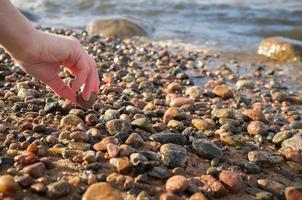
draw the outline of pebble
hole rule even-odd
[[[171,143],[182,145],[186,144],[187,142],[187,140],[185,136],[179,133],[163,132],[159,132],[161,133],[157,133],[150,136],[149,139],[160,143],[162,144]]]
[[[300,133],[297,134],[290,138],[283,141],[282,143],[282,147],[286,148],[285,147],[291,148],[295,150],[302,150],[302,134]]]
[[[170,83],[167,87],[168,92],[172,93],[175,92],[181,91],[181,86],[182,88],[181,84],[180,84],[177,82],[174,82]]]
[[[151,131],[152,129],[150,125],[150,121],[146,118],[139,118],[131,122],[132,127],[135,128],[140,128],[147,131]]]
[[[219,176],[219,180],[224,184],[226,188],[229,192],[234,194],[238,193],[242,190],[243,186],[243,180],[239,174],[235,172],[231,171],[222,171]]]
[[[299,187],[287,187],[285,190],[285,196],[286,200],[298,200],[302,199],[302,188],[301,186]]]
[[[97,99],[98,98],[96,94],[92,93],[90,93],[90,96],[88,100],[87,101],[83,99],[82,92],[79,92],[76,97],[77,101],[77,102],[82,108],[86,110],[90,109]]]
[[[34,192],[41,193],[45,193],[47,189],[45,185],[42,183],[34,183],[36,184],[32,184],[30,187]]]
[[[223,152],[221,148],[220,148],[215,144],[205,139],[197,139],[192,142],[192,147],[194,151],[197,155],[210,160],[214,158],[219,158],[223,156]]]
[[[26,97],[39,97],[40,95],[41,94],[37,91],[33,89],[29,89],[21,88],[18,92],[17,96],[24,100]]]
[[[192,121],[191,121],[193,125],[197,130],[204,131],[208,129],[209,127],[209,125],[206,120],[200,119],[192,119]]]
[[[198,192],[194,193],[194,194],[190,196],[189,200],[207,200],[207,198],[204,194],[200,192]]]
[[[163,193],[162,195],[161,193],[159,200],[179,200],[179,197],[176,195],[172,193]]]
[[[189,87],[187,90],[186,88],[185,95],[190,97],[191,98],[196,99],[200,98],[200,97],[202,94],[202,90],[200,86],[193,86]]]
[[[131,133],[125,142],[125,144],[127,144],[134,147],[141,147],[144,143],[144,139],[137,133]]]
[[[180,107],[184,105],[188,105],[188,104],[190,105],[194,103],[194,102],[191,98],[183,97],[176,97],[178,98],[174,98],[170,103],[170,106],[173,107]]]
[[[227,191],[221,182],[220,182],[213,177],[214,176],[208,175],[202,175],[200,178],[201,184],[202,182],[202,187],[201,189],[204,194],[209,197],[214,197],[218,198],[221,197],[226,196],[228,192]]]
[[[262,135],[267,133],[267,126],[261,121],[253,121],[247,126],[247,130],[250,135]]]
[[[188,158],[186,149],[179,145],[175,144],[168,143],[161,146],[160,150],[162,162],[167,166],[170,167],[184,167],[186,164]]]
[[[273,194],[269,192],[263,191],[256,193],[256,200],[272,200],[273,198]]]
[[[0,193],[4,193],[17,192],[15,191],[19,190],[19,186],[18,185],[15,181],[13,177],[9,175],[4,175],[0,176]]]
[[[62,197],[68,195],[71,191],[72,189],[68,182],[65,180],[61,180],[54,182],[48,185],[47,187],[47,191],[48,195],[52,198],[57,198]]]
[[[250,119],[253,121],[260,121],[264,122],[266,121],[265,116],[260,110],[252,109],[248,110],[246,110],[242,113],[245,115]]]
[[[233,97],[233,93],[231,89],[228,86],[224,85],[219,85],[215,87],[212,92],[216,95],[225,99],[227,99]]]
[[[119,191],[115,189],[109,184],[104,182],[99,182],[101,183],[95,183],[89,186],[88,188],[82,197],[82,200],[121,200],[123,199]]]
[[[236,82],[236,86],[238,90],[245,89],[253,89],[255,86],[255,84],[253,80],[239,80]]]
[[[46,167],[44,163],[42,162],[38,162],[30,165],[28,165],[21,170],[23,171],[21,172],[26,173],[36,178],[43,176],[46,170]]]
[[[233,110],[227,108],[224,108],[220,109],[213,109],[211,113],[212,117],[214,118],[218,118],[218,119],[222,118],[226,118],[235,119],[235,112],[234,114]]]
[[[285,140],[291,137],[296,133],[298,132],[295,130],[284,130],[286,131],[281,131],[274,135],[273,140],[272,138],[272,142],[276,144],[280,144]]]
[[[178,108],[174,107],[169,107],[171,108],[168,108],[165,112],[163,116],[163,122],[164,124],[168,124],[169,121],[173,119],[178,120],[184,119],[185,118],[185,114]]]
[[[179,131],[182,131],[184,128],[184,124],[180,121],[174,120],[170,120],[167,125],[167,127],[175,129]]]
[[[281,196],[283,195],[285,188],[286,187],[282,184],[278,182],[272,180],[266,179],[258,179],[257,182],[260,188],[264,190],[278,195]]]
[[[79,117],[75,115],[71,114],[70,114],[66,116],[65,116],[61,119],[60,124],[63,126],[68,126],[68,125],[72,126],[76,126],[81,123],[82,124],[85,122]]]
[[[114,135],[120,133],[130,133],[132,130],[131,124],[129,122],[119,119],[115,119],[108,121],[106,124],[106,129],[110,135]]]
[[[106,181],[115,188],[119,189],[120,190],[127,190],[134,187],[134,181],[132,177],[118,174],[114,172],[107,176],[107,177]]]
[[[251,151],[248,153],[248,157],[249,161],[253,162],[258,165],[263,167],[267,167],[271,164],[271,160],[269,156],[265,153],[261,151]]]
[[[172,174],[168,169],[161,167],[153,167],[149,172],[148,170],[148,175],[154,178],[160,179],[164,179],[169,178]]]
[[[175,193],[179,193],[184,191],[188,188],[188,184],[189,185],[186,177],[180,175],[176,175],[169,178],[166,183],[166,189],[168,192]]]

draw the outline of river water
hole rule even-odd
[[[28,1],[20,0],[11,0],[20,9],[33,13],[36,17],[35,23],[43,26],[68,27],[79,29],[92,19],[99,18],[124,17],[139,22],[147,31],[152,39],[159,40],[175,40],[218,50],[235,51],[255,50],[259,42],[263,37],[279,35],[302,40],[302,0],[211,0],[207,1],[203,0],[117,0],[32,0]]]

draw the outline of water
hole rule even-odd
[[[37,16],[37,24],[46,26],[80,28],[84,27],[86,23],[93,19],[98,18],[123,17],[137,21],[147,30],[151,38],[157,40],[177,40],[183,42],[218,50],[235,51],[246,51],[255,50],[259,42],[263,37],[280,35],[302,40],[302,0],[212,0],[208,1],[202,0],[126,0],[35,0],[28,1],[20,0],[11,0],[16,6]]]

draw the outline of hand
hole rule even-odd
[[[80,43],[77,39],[70,37],[46,33],[36,30],[33,39],[28,44],[24,51],[21,52],[16,55],[12,54],[17,63],[21,66],[24,71],[46,84],[59,96],[70,100],[71,102],[76,103],[76,92],[84,85],[82,93],[84,100],[88,100],[92,91],[93,92],[98,95],[99,87],[99,78],[94,59],[83,49]],[[65,67],[75,78],[72,83],[72,87],[66,85],[58,75],[61,66]]]

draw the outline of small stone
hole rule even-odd
[[[148,170],[148,175],[155,178],[160,179],[164,179],[169,178],[172,174],[168,169],[161,167],[153,167],[149,172]]]
[[[164,124],[168,124],[169,121],[173,119],[176,120],[180,120],[185,119],[185,114],[179,109],[175,107],[171,107],[169,108],[168,108],[164,114],[163,118],[163,122]]]
[[[188,182],[186,177],[180,175],[176,175],[171,177],[167,180],[166,185],[166,189],[168,192],[175,193],[179,193],[185,191],[188,187]]]
[[[15,182],[13,177],[9,175],[4,175],[0,176],[0,193],[4,193],[5,195],[5,193],[16,192],[19,188],[18,184]]]
[[[264,114],[260,111],[259,110],[249,109],[251,110],[246,110],[242,113],[251,119],[253,121],[262,121],[262,122],[266,121]]]
[[[218,119],[222,118],[226,118],[235,119],[235,115],[233,110],[225,108],[221,108],[223,109],[213,109],[211,113],[212,117],[214,118],[218,118]]]
[[[131,122],[132,127],[136,128],[140,128],[147,131],[151,131],[150,121],[146,118],[139,118]]]
[[[160,150],[162,162],[167,166],[170,167],[184,167],[188,158],[186,149],[180,145],[168,143],[161,146]]]
[[[52,101],[47,103],[46,102],[44,109],[45,112],[48,113],[56,111],[59,107],[59,102],[57,101]]]
[[[302,188],[301,186],[299,187],[287,187],[285,190],[285,194],[286,200],[298,200],[302,199]]]
[[[121,196],[119,191],[115,189],[109,184],[105,182],[101,182],[99,183],[95,183],[89,186],[88,188],[82,197],[82,200],[123,200],[122,196]]]
[[[132,169],[132,164],[130,163],[128,159],[118,159],[117,163],[116,164],[117,170],[120,174],[124,175],[130,173]]]
[[[22,187],[26,187],[30,185],[33,181],[33,178],[28,174],[24,174],[26,175],[19,176],[15,176],[14,180]]]
[[[223,156],[223,152],[221,148],[220,148],[215,144],[205,139],[198,139],[193,141],[192,146],[193,150],[195,151],[197,155],[207,159],[219,158]]]
[[[295,150],[302,150],[302,133],[299,133],[290,138],[283,141],[282,143],[282,147],[286,148],[285,147],[291,148]]]
[[[71,114],[68,115],[62,118],[60,123],[62,126],[66,126],[70,125],[71,126],[76,126],[81,123],[82,124],[84,123],[82,119],[75,115]]]
[[[253,162],[258,165],[263,167],[267,167],[271,164],[271,160],[269,156],[265,153],[261,151],[251,151],[248,153],[248,157],[249,161]]]
[[[190,196],[189,200],[208,200],[206,196],[200,192],[198,192],[194,193],[194,194]]]
[[[243,89],[253,89],[255,86],[255,84],[253,80],[239,80],[236,82],[236,86],[238,90]]]
[[[263,191],[259,191],[261,192],[257,192],[256,195],[256,200],[272,200],[273,198],[273,194],[269,192]]]
[[[115,188],[117,188],[121,190],[127,190],[134,187],[134,181],[132,177],[118,174],[114,172],[113,174],[108,175],[106,181]]]
[[[230,171],[222,171],[219,176],[219,180],[223,183],[229,192],[234,194],[238,193],[242,190],[243,186],[243,181],[241,177],[238,173]]]
[[[192,99],[185,97],[176,97],[178,98],[174,98],[170,103],[170,106],[173,107],[180,107],[184,105],[191,104],[193,104],[194,101]]]
[[[30,186],[33,191],[39,193],[45,193],[47,189],[45,185],[42,183],[36,183]]]
[[[167,86],[167,88],[168,92],[173,93],[174,92],[181,91],[181,85],[177,82],[173,82],[171,83]]]
[[[90,96],[88,100],[87,101],[83,99],[82,92],[79,92],[77,95],[77,102],[80,106],[86,110],[90,109],[97,99],[98,98],[96,94],[92,92],[91,94],[90,92]]]
[[[38,162],[30,165],[28,165],[21,170],[23,171],[21,172],[26,173],[36,178],[43,176],[46,170],[45,164],[41,162]]]
[[[142,137],[137,133],[134,133],[130,134],[130,135],[125,142],[125,144],[131,145],[131,146],[135,147],[139,147],[143,145],[144,143],[144,141]]]
[[[206,120],[200,119],[192,119],[192,123],[195,128],[201,131],[204,131],[208,129],[209,127],[209,125]]]
[[[120,133],[130,133],[132,130],[131,124],[129,122],[119,119],[115,119],[108,121],[106,124],[106,128],[110,135],[114,135]]]
[[[93,147],[96,151],[103,151],[107,150],[107,145],[110,144],[116,144],[116,142],[114,138],[115,137],[108,136],[110,137],[107,137],[103,138],[101,142],[94,144]]]
[[[232,91],[228,86],[224,85],[218,85],[220,86],[216,86],[213,90],[212,92],[216,95],[225,99],[227,99],[233,97],[233,95]]]
[[[213,177],[214,176],[208,175],[202,175],[200,178],[200,180],[202,184],[202,189],[201,187],[202,192],[206,194],[207,196],[212,197],[210,196],[217,197],[215,198],[226,196],[228,192],[227,191],[221,182],[220,182]]]
[[[159,133],[157,133],[150,136],[149,139],[160,143],[162,144],[171,143],[182,145],[186,144],[187,142],[187,140],[185,136],[179,133],[161,132]]]
[[[298,132],[295,130],[284,130],[286,131],[281,131],[274,135],[274,138],[273,136],[272,142],[276,144],[280,144],[285,140],[291,137]]]
[[[26,97],[34,97],[36,98],[40,96],[40,93],[37,91],[33,89],[29,89],[21,88],[18,92],[17,96],[18,96],[22,99],[24,100]]]
[[[266,179],[258,179],[258,181],[257,182],[260,188],[267,191],[278,195],[281,196],[283,195],[285,188],[286,187],[282,184],[278,182],[272,180]]]
[[[253,121],[248,125],[247,130],[250,135],[262,135],[267,133],[267,126],[261,121]]]
[[[85,151],[90,150],[91,146],[90,144],[82,142],[70,142],[68,146],[70,148],[74,150]]]
[[[287,94],[280,92],[276,92],[272,94],[272,97],[273,101],[281,102],[285,101],[289,101],[291,100],[289,96]]]
[[[182,122],[175,120],[170,120],[167,125],[170,129],[171,128],[175,129],[179,131],[182,131],[184,128],[184,124]]]
[[[199,86],[191,86],[193,87],[189,87],[185,92],[185,95],[191,97],[189,98],[193,98],[197,99],[200,98],[201,94],[202,94],[201,87]]]
[[[119,151],[119,149],[117,145],[110,143],[108,144],[107,145],[107,151],[109,155],[110,158],[113,158],[117,156]]]
[[[179,200],[179,197],[176,195],[172,193],[163,193],[162,195],[161,193],[159,200]]]
[[[47,186],[47,190],[48,194],[51,198],[57,198],[62,197],[68,195],[71,191],[71,187],[67,181],[65,180],[59,180],[59,181],[52,183]]]

